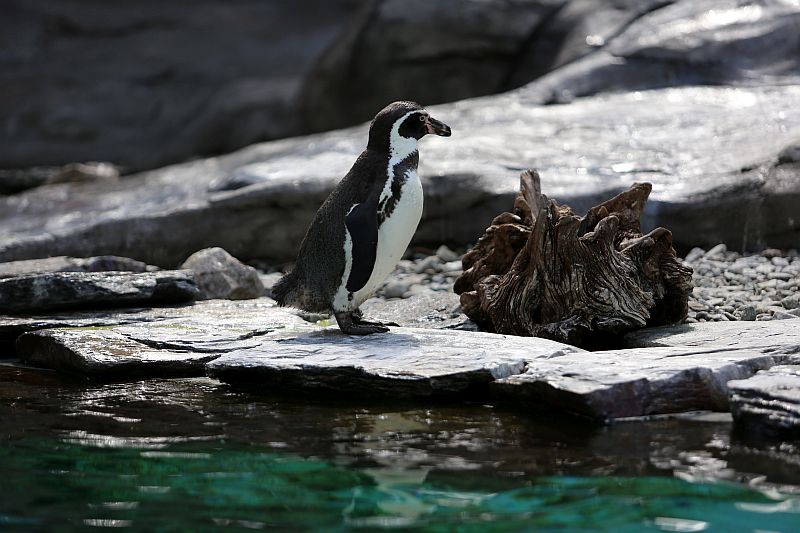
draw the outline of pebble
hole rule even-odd
[[[453,262],[459,260],[459,255],[453,251],[445,245],[442,245],[436,250],[435,255],[438,257],[445,263]]]
[[[752,321],[756,320],[757,316],[757,312],[755,306],[747,304],[741,307],[739,311],[740,311],[739,319],[743,321]]]
[[[781,305],[788,310],[792,310],[800,308],[800,295],[795,294],[784,297],[781,301]]]
[[[433,273],[441,269],[442,262],[440,258],[435,255],[431,255],[417,262],[413,269],[414,273]]]
[[[727,251],[727,247],[724,243],[720,243],[709,250],[705,253],[704,258],[711,259],[709,258],[714,258],[723,254]]]

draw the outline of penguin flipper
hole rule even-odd
[[[346,287],[349,292],[355,292],[364,287],[367,283],[372,274],[376,260],[378,237],[378,205],[377,198],[369,198],[364,202],[354,206],[346,217],[345,224],[351,238],[352,246],[352,264]]]

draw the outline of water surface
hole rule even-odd
[[[232,392],[216,381],[205,379],[161,380],[111,384],[90,384],[67,380],[54,373],[0,365],[0,530],[63,531],[113,527],[148,531],[267,530],[590,531],[800,531],[800,462],[795,445],[787,443],[769,446],[732,439],[730,421],[718,416],[631,422],[601,428],[579,420],[539,413],[521,413],[493,405],[394,403],[360,405],[306,397],[260,397]]]

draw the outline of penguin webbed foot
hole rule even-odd
[[[399,327],[399,324],[394,322],[388,322],[372,321],[364,319],[362,311],[358,307],[352,311],[353,315],[354,322],[367,325],[388,326]]]
[[[388,332],[389,328],[385,325],[378,322],[372,322],[363,320],[361,312],[336,312],[334,315],[341,331],[346,334],[353,335],[367,335],[375,333],[381,333]]]

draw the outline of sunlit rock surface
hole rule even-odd
[[[420,172],[425,188],[425,213],[415,237],[415,243],[472,243],[496,214],[508,209],[518,186],[519,171],[529,166],[539,169],[544,193],[581,211],[641,180],[654,184],[644,217],[644,227],[669,227],[677,245],[709,247],[723,241],[733,249],[766,245],[789,248],[796,245],[800,228],[797,206],[800,201],[800,166],[794,149],[800,137],[800,86],[767,86],[757,88],[685,87],[577,99],[571,104],[540,107],[529,101],[524,88],[507,94],[439,106],[432,113],[453,127],[453,138],[422,139]],[[256,145],[226,156],[197,161],[132,176],[114,184],[68,184],[49,186],[0,200],[0,260],[9,261],[57,254],[80,256],[117,253],[164,267],[174,267],[192,252],[216,244],[238,258],[292,259],[314,213],[366,144],[366,125],[350,129]]]
[[[415,297],[367,307],[367,317],[393,320],[412,327],[392,327],[389,333],[360,337],[345,336],[329,321],[310,322],[291,309],[279,308],[268,298],[238,301],[213,300],[180,307],[48,315],[40,317],[0,317],[0,343],[16,338],[16,355],[26,363],[90,377],[124,379],[209,373],[234,388],[270,394],[287,390],[343,396],[390,398],[395,397],[461,396],[475,400],[498,400],[518,410],[540,409],[575,413],[602,420],[700,410],[729,411],[729,381],[745,379],[777,365],[800,365],[800,345],[794,332],[775,333],[777,324],[764,324],[770,331],[752,329],[759,323],[725,324],[691,325],[698,331],[692,341],[685,330],[674,333],[676,346],[644,347],[598,352],[587,352],[546,339],[518,337],[449,329],[465,324],[438,315],[450,314],[447,298]],[[747,342],[741,339],[764,337],[767,342]],[[797,375],[782,375],[780,384]]]
[[[407,327],[418,327],[434,329],[461,329],[477,331],[477,326],[465,316],[461,310],[459,296],[451,292],[437,292],[429,291],[405,298],[388,300],[372,299],[368,300],[360,307],[368,319],[386,322],[394,322]]]
[[[226,352],[247,347],[252,348],[259,346],[263,339],[278,332],[311,330],[312,326],[290,311],[275,308],[271,301],[263,299],[235,302],[216,300],[178,308],[143,310],[130,314],[109,312],[102,316],[52,316],[28,322],[28,329],[39,329],[19,336],[16,343],[17,356],[27,363],[83,375],[122,378],[175,375],[203,375],[205,363]],[[26,326],[9,318],[4,326],[0,321],[0,332]]]
[[[199,291],[190,271],[129,272],[50,272],[22,275],[0,279],[0,313],[31,313],[53,309],[99,307],[107,306],[180,303],[194,300]]]
[[[730,401],[735,423],[745,431],[767,436],[780,436],[785,437],[800,436],[800,365],[794,364],[774,367],[760,372],[748,379],[733,381],[728,384],[730,391]]]
[[[323,391],[345,396],[420,396],[468,395],[472,390],[477,398],[483,396],[480,388],[495,380],[522,372],[531,359],[557,357],[582,350],[544,339],[507,336],[473,332],[394,328],[388,333],[360,337],[348,336],[333,328],[323,331],[290,336],[226,354],[208,365],[209,374],[236,387],[272,392],[279,389],[290,389],[308,392]]]
[[[627,334],[624,338],[625,346],[632,348],[666,347],[721,348],[736,350],[746,350],[768,354],[800,354],[800,328],[792,321],[778,320],[760,322],[744,321],[686,324],[644,329]]]
[[[529,86],[528,97],[540,102],[568,102],[576,96],[594,95],[602,92],[643,90],[669,86],[702,85],[754,86],[771,83],[796,84],[800,81],[800,34],[797,30],[800,19],[800,5],[792,1],[681,0],[674,2],[661,2],[622,28],[617,35],[605,36],[600,32],[587,34],[586,41],[596,43],[596,50],[540,78]]]
[[[353,115],[365,120],[391,99],[415,99],[427,104],[501,92],[536,79],[529,87],[529,95],[539,102],[569,102],[572,98],[612,91],[626,91],[688,85],[757,85],[765,83],[796,83],[800,78],[800,38],[797,31],[800,7],[792,1],[678,0],[546,0],[530,2],[459,2],[457,10],[449,0],[388,0],[367,5],[347,32],[342,33],[313,69],[305,83],[303,103],[307,120],[317,128],[328,129],[352,124]]]
[[[756,371],[777,365],[800,361],[800,355],[769,355],[750,350],[710,346],[691,348],[678,347],[630,349],[566,355],[562,357],[530,361],[525,373],[497,381],[492,386],[494,392],[511,401],[550,406],[600,419],[643,416],[697,410],[727,411],[729,407],[727,381],[751,377]]]

